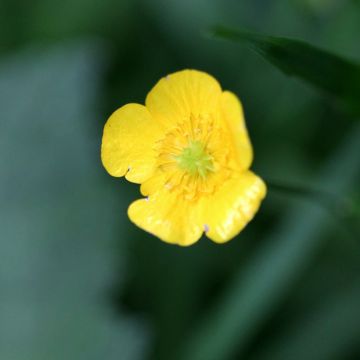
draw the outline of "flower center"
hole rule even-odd
[[[158,144],[158,168],[164,180],[164,185],[169,191],[173,191],[188,200],[192,201],[215,191],[216,187],[220,185],[230,175],[229,164],[229,147],[225,145],[229,143],[224,132],[219,124],[209,115],[203,115],[195,116],[191,114],[188,119],[171,129]]]
[[[182,150],[181,154],[175,157],[177,161],[180,168],[188,173],[193,176],[197,175],[204,179],[205,179],[209,172],[214,172],[213,156],[207,153],[204,144],[197,140],[191,140],[188,146]]]

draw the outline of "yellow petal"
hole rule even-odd
[[[149,179],[145,181],[141,184],[140,189],[142,195],[147,196],[151,195],[159,191],[160,190],[165,188],[165,179],[164,175],[161,171],[157,169]]]
[[[240,170],[247,170],[250,166],[252,162],[253,158],[253,153],[251,144],[246,127],[243,110],[241,103],[237,96],[232,93],[228,91],[222,92],[221,101],[222,113],[225,121],[226,121],[235,150],[238,162],[240,166]]]
[[[148,198],[135,201],[130,206],[128,210],[128,215],[131,221],[141,228],[168,243],[177,244],[183,246],[188,246],[199,240],[203,232],[203,228],[200,222],[195,221],[197,217],[196,212],[197,208],[192,206],[189,202],[180,198],[167,190],[161,190]]]
[[[107,171],[113,176],[120,177],[126,175],[126,179],[136,183],[140,183],[148,178],[152,173],[154,168],[156,153],[154,150],[154,144],[163,134],[159,124],[155,122],[149,112],[144,106],[137,104],[127,104],[113,113],[105,124],[102,141],[101,154],[102,162]]]
[[[226,181],[212,196],[202,199],[201,203],[202,213],[202,220],[206,229],[206,236],[215,242],[222,243],[231,239],[239,233],[253,217],[259,208],[260,204],[266,193],[266,187],[263,181],[249,170],[243,173]]]
[[[221,94],[221,88],[216,79],[206,73],[195,70],[184,70],[169,75],[159,81],[149,93],[146,99],[146,106],[154,117],[167,126],[172,126],[189,118],[190,114],[197,116],[217,113]]]

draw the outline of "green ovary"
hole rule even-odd
[[[213,161],[213,157],[207,153],[203,144],[199,141],[191,141],[188,147],[184,148],[182,152],[176,159],[180,168],[185,171],[194,176],[198,175],[203,178],[207,176],[209,172],[214,172]]]

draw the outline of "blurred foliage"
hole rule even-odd
[[[221,38],[248,43],[260,54],[267,60],[286,74],[292,76],[296,76],[335,96],[337,99],[348,103],[349,108],[354,111],[356,115],[360,116],[360,104],[359,100],[360,88],[360,64],[353,63],[341,57],[310,45],[301,41],[287,38],[273,37],[231,29],[224,27],[218,27],[214,29],[214,35]]]
[[[215,23],[275,36],[301,39],[311,44],[346,58],[360,60],[360,3],[352,0],[278,0],[265,2],[261,0],[189,0],[179,1],[121,0],[24,1],[0,0],[0,106],[1,110],[0,155],[1,168],[0,187],[0,358],[13,360],[34,359],[162,359],[193,358],[284,360],[292,359],[357,360],[360,356],[360,292],[359,236],[348,236],[349,224],[328,214],[316,202],[271,191],[254,221],[232,242],[219,247],[204,238],[194,246],[185,249],[167,245],[131,225],[126,214],[127,204],[140,196],[137,187],[107,175],[100,164],[99,149],[103,124],[111,112],[127,102],[142,102],[150,88],[162,75],[187,67],[205,70],[217,77],[223,86],[239,95],[244,105],[249,130],[255,150],[255,170],[265,178],[348,196],[352,201],[355,229],[359,224],[360,193],[359,134],[350,115],[329,97],[293,78],[289,78],[247,48],[209,39],[203,36]],[[358,83],[341,85],[347,90],[353,86],[352,101],[358,106]],[[340,68],[335,66],[326,80],[339,79]],[[356,80],[356,75],[345,78],[351,82]]]
[[[119,246],[113,241],[117,225],[113,214],[120,210],[99,171],[100,165],[94,166],[94,159],[98,159],[98,141],[91,138],[89,125],[97,119],[92,104],[97,94],[101,69],[102,57],[95,54],[102,48],[95,44],[73,43],[42,52],[35,48],[20,52],[2,61],[0,68],[0,104],[3,120],[1,126],[0,141],[2,177],[0,195],[1,260],[0,337],[0,359],[98,359],[103,357],[116,360],[121,351],[123,359],[142,359],[148,334],[144,322],[120,312],[114,321],[115,313],[108,306],[107,293],[117,271],[123,272],[123,258],[111,256]]]

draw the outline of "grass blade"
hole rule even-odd
[[[211,32],[215,37],[233,41],[245,43],[249,45],[266,60],[288,75],[295,76],[328,93],[347,105],[350,110],[355,114],[360,114],[360,65],[356,63],[337,55],[321,49],[302,41],[287,38],[270,36],[252,33],[224,27],[217,27]]]

